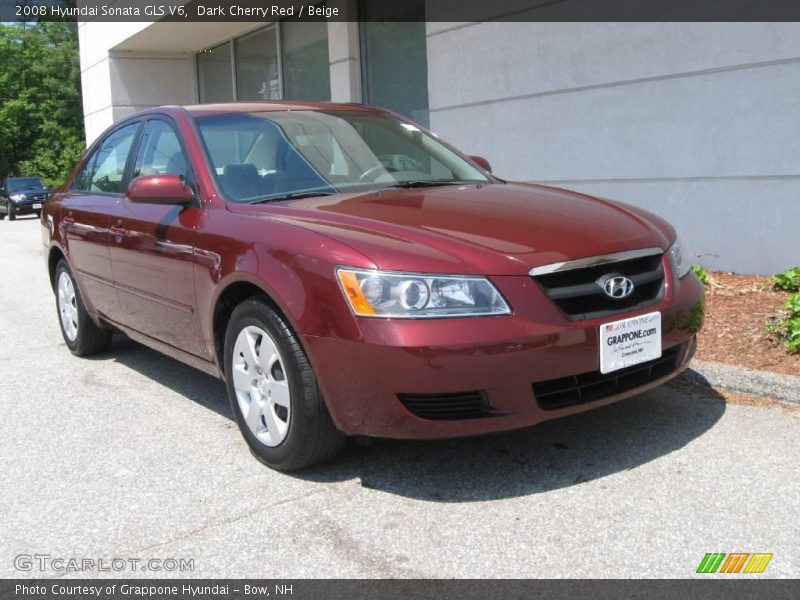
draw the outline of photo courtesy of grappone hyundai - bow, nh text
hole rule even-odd
[[[692,357],[703,318],[703,286],[692,272],[673,228],[662,219],[640,208],[551,187],[498,180],[484,157],[466,156],[415,123],[386,111],[357,104],[257,102],[148,109],[116,123],[91,146],[68,180],[43,203],[41,219],[46,256],[64,340],[73,353],[83,357],[106,350],[115,331],[225,380],[233,414],[253,455],[276,470],[297,470],[334,456],[348,436],[416,439],[467,436],[521,428],[618,401],[676,377]]]

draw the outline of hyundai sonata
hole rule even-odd
[[[475,435],[519,428],[615,402],[667,381],[687,367],[702,320],[703,287],[691,272],[673,228],[658,216],[635,207],[541,185],[507,182],[492,175],[486,159],[465,156],[415,123],[380,109],[350,104],[240,103],[149,109],[113,125],[90,148],[65,185],[46,202],[41,222],[63,338],[73,354],[84,356],[106,350],[115,331],[224,380],[235,420],[252,452],[265,463],[280,470],[300,469],[334,455],[346,437],[433,438]]]

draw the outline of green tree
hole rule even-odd
[[[41,22],[22,24],[0,24],[0,178],[9,175],[40,175],[50,184],[61,184],[84,150],[80,78],[76,22]]]

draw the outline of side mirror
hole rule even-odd
[[[487,172],[492,173],[492,169],[490,164],[488,160],[481,156],[473,155],[468,157],[475,163]]]
[[[168,205],[184,205],[190,203],[193,198],[192,190],[186,186],[182,176],[171,174],[164,174],[162,175],[146,175],[135,178],[129,183],[127,191],[127,198],[130,202]]]

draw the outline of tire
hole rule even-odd
[[[55,273],[55,286],[56,304],[59,322],[64,340],[70,351],[77,356],[88,356],[104,352],[109,348],[112,337],[112,332],[95,324],[87,312],[77,285],[66,261],[62,258],[57,265]]]
[[[35,211],[35,216],[36,214],[37,219],[41,220],[41,211]]]
[[[7,207],[7,213],[9,221],[15,221],[16,219],[16,215],[14,211],[12,206],[9,204]]]
[[[0,212],[0,221],[4,220],[6,217],[6,213]]]
[[[290,471],[302,469],[330,458],[342,448],[346,438],[334,425],[320,392],[315,375],[297,338],[280,315],[263,299],[250,299],[243,302],[233,311],[226,332],[224,348],[224,364],[226,385],[231,408],[241,432],[251,451],[262,462],[275,470]]]

